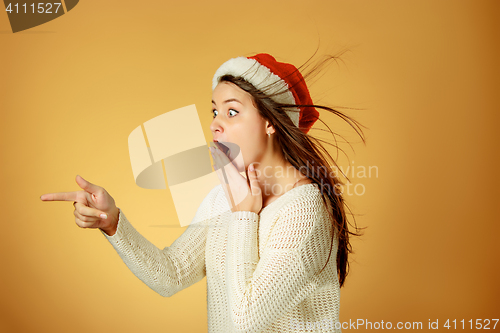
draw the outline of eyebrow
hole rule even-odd
[[[231,99],[228,99],[224,101],[223,100],[223,104],[233,102],[237,102],[241,104],[242,104],[238,99],[234,98],[229,98]],[[216,105],[216,104],[212,99],[212,103]]]

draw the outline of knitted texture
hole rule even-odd
[[[317,184],[308,184],[291,189],[267,206],[258,214],[251,212],[231,212],[221,185],[216,186],[206,197],[198,209],[193,221],[172,245],[161,250],[147,240],[134,229],[120,209],[117,232],[112,237],[103,233],[132,272],[152,289],[161,295],[167,297],[207,277],[208,331],[212,333],[229,332],[341,332],[335,325],[338,321],[340,293],[336,269],[337,240],[334,241],[331,257],[325,269],[320,273],[327,260],[331,243],[332,224]]]

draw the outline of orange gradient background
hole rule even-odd
[[[348,157],[340,156],[340,165],[377,166],[379,177],[353,178],[353,183],[363,184],[365,194],[346,196],[358,224],[367,228],[363,237],[353,240],[351,271],[341,295],[340,321],[364,319],[374,322],[424,322],[439,320],[441,331],[445,320],[500,318],[498,191],[499,117],[499,6],[497,1],[387,1],[201,1],[193,2],[155,1],[141,2],[82,0],[71,12],[41,26],[12,35],[6,13],[0,13],[0,87],[1,215],[0,332],[207,332],[206,279],[170,298],[160,297],[131,273],[99,230],[80,230],[75,224],[71,202],[42,202],[39,198],[42,193],[79,190],[74,180],[77,174],[107,189],[138,231],[160,248],[170,245],[185,229],[165,225],[176,224],[174,206],[168,190],[144,190],[134,184],[127,146],[129,132],[154,116],[191,104],[196,104],[207,142],[211,140],[211,78],[217,67],[229,58],[263,52],[297,65],[304,63],[320,45],[318,55],[333,54],[345,48],[350,50],[310,87],[314,102],[360,109],[344,111],[368,127],[366,146],[337,118],[321,113],[327,123],[353,142],[354,152],[344,144]]]

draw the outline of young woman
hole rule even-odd
[[[319,115],[317,108],[330,111],[347,121],[365,141],[359,124],[339,111],[313,104],[303,77],[294,65],[278,62],[267,53],[250,57],[240,57],[229,60],[218,69],[213,79],[213,120],[210,126],[214,142],[210,149],[221,181],[203,200],[192,223],[170,247],[159,249],[138,233],[105,190],[77,176],[76,180],[83,191],[42,195],[41,200],[74,200],[76,223],[83,228],[99,228],[134,274],[155,291],[167,297],[207,277],[209,332],[340,332],[339,314],[340,288],[344,283],[348,271],[349,235],[357,234],[357,230],[349,231],[344,202],[340,190],[341,182],[328,161],[335,162],[318,140],[307,134]],[[247,177],[240,175],[243,170]]]

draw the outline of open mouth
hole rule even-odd
[[[220,142],[216,141],[213,142],[217,145],[217,146],[225,155],[229,157],[230,149],[229,147],[225,145]]]

